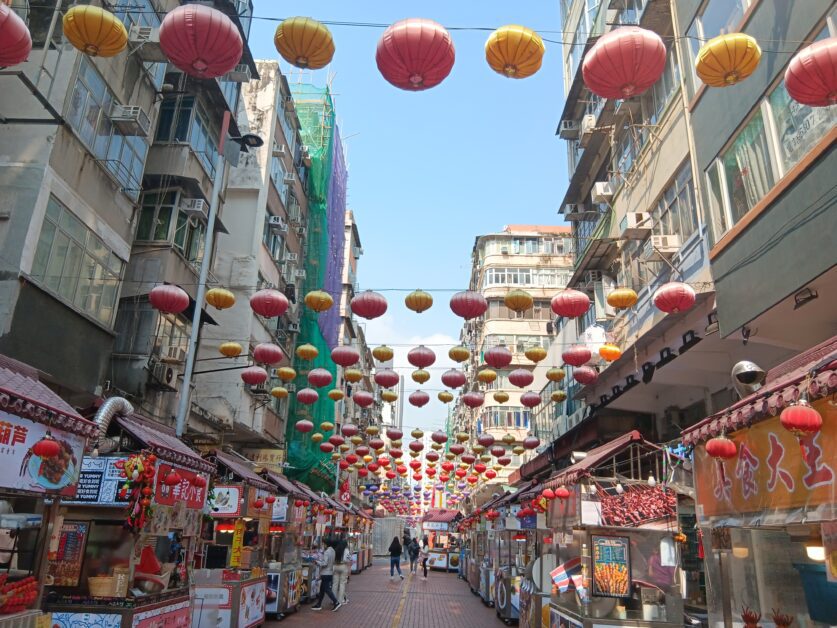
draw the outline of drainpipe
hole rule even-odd
[[[128,416],[134,412],[134,408],[130,402],[126,399],[121,397],[113,397],[108,399],[101,405],[94,418],[94,423],[98,426],[99,434],[94,448],[98,450],[98,443],[105,438],[106,433],[113,418],[116,414]]]

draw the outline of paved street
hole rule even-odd
[[[494,610],[483,605],[479,598],[471,593],[468,585],[454,574],[431,572],[427,581],[422,580],[420,574],[416,576],[405,575],[405,581],[390,582],[388,565],[384,565],[383,559],[378,559],[374,565],[358,575],[352,576],[349,585],[350,603],[335,613],[330,611],[331,603],[327,600],[322,611],[310,611],[310,605],[303,605],[299,613],[290,615],[280,622],[268,622],[268,626],[291,628],[314,626],[363,626],[369,628],[445,628],[452,626],[459,628],[480,628],[503,625],[495,616]]]

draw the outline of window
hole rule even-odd
[[[82,56],[66,119],[80,139],[100,163],[122,186],[122,191],[134,201],[139,196],[145,160],[148,148],[146,138],[124,136],[111,126],[110,112],[113,105],[118,103],[93,65],[86,57]]]
[[[180,97],[164,100],[160,112],[159,122],[156,135],[156,140],[163,143],[169,143],[188,142],[209,176],[214,178],[215,170],[215,162],[218,152],[217,144],[215,140],[217,133],[212,131],[209,122],[209,118],[200,104],[196,104],[194,97]]]
[[[63,300],[108,326],[112,325],[124,264],[104,242],[54,197],[50,197],[36,251],[31,274],[32,278],[42,286]]]
[[[483,277],[482,287],[501,285],[513,285],[539,287],[564,287],[568,279],[568,272],[554,268],[538,268],[520,267],[500,268],[493,267],[485,269]]]
[[[673,45],[668,53],[666,64],[660,79],[653,84],[641,97],[641,104],[645,124],[657,124],[661,115],[666,108],[679,87],[680,83],[680,69]]]
[[[287,171],[281,157],[273,156],[271,160],[271,166],[270,175],[271,179],[284,202],[288,189],[288,187],[284,180]]]
[[[269,221],[271,214],[266,211],[265,222],[263,233],[263,242],[270,253],[271,256],[274,261],[281,261],[283,257],[284,247],[284,239],[281,233],[276,232],[275,230],[270,228]]]
[[[730,147],[720,156],[732,225],[736,223],[770,190],[776,180],[771,161],[767,137],[761,111],[757,111],[755,115],[745,127],[740,131]]]
[[[115,16],[122,21],[129,32],[132,26],[160,27],[161,21],[150,0],[118,0],[114,12]],[[165,80],[166,63],[144,62],[144,66],[155,87],[159,90]]]
[[[154,340],[153,354],[160,357],[181,361],[185,361],[189,337],[189,327],[183,319],[176,315],[161,313],[158,320],[158,325]]]
[[[664,191],[661,197],[651,210],[653,226],[652,230],[655,235],[673,234],[679,236],[683,243],[697,228],[698,219],[691,170],[691,165],[687,162],[679,171],[672,182]]]
[[[202,260],[206,226],[203,220],[188,215],[177,207],[181,196],[178,191],[152,192],[143,194],[137,230],[136,240],[144,241],[170,242],[190,262],[197,264]]]

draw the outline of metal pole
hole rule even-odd
[[[179,439],[184,433],[190,406],[191,384],[199,338],[202,309],[206,291],[206,284],[211,263],[214,240],[214,227],[216,219],[221,191],[224,181],[225,160],[224,155],[224,146],[230,123],[230,112],[225,110],[221,128],[218,151],[215,163],[215,175],[211,194],[208,221],[205,237],[203,257],[201,261],[198,283],[187,355],[176,420],[176,435]]]

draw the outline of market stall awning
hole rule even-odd
[[[683,444],[691,445],[726,432],[733,432],[761,419],[781,414],[784,407],[799,399],[800,395],[807,392],[809,402],[837,392],[837,335],[828,340],[771,369],[767,374],[762,388],[722,411],[710,416],[682,432]]]
[[[656,445],[645,441],[637,430],[633,430],[599,447],[590,450],[581,461],[559,472],[543,484],[543,488],[549,488],[553,489],[561,486],[575,483],[580,479],[590,475],[596,468],[634,444],[642,444],[652,448],[659,449]]]
[[[258,475],[255,472],[245,461],[219,450],[215,450],[212,455],[217,463],[227,468],[232,474],[236,476],[243,482],[255,488],[267,491],[271,493],[275,493],[275,486]]]
[[[281,493],[297,497],[307,497],[304,492],[294,485],[290,479],[282,475],[266,469],[264,469],[261,474],[267,480],[275,484]]]
[[[37,371],[30,366],[0,354],[0,409],[8,413],[88,438],[96,437],[98,429],[94,423],[85,419],[60,397],[38,379]]]
[[[117,415],[114,419],[120,427],[162,460],[180,465],[193,470],[209,473],[215,473],[215,466],[203,458],[175,436],[174,430],[170,427],[151,420],[135,413],[128,417]]]
[[[455,520],[460,514],[458,510],[440,509],[429,509],[422,519],[423,522],[449,523]]]
[[[346,505],[339,502],[327,496],[325,498],[327,504],[332,508],[339,511],[350,513],[351,511]]]
[[[324,499],[303,483],[296,480],[291,480],[292,484],[295,486],[305,495],[306,499],[310,500],[316,503],[324,504],[326,503]]]

